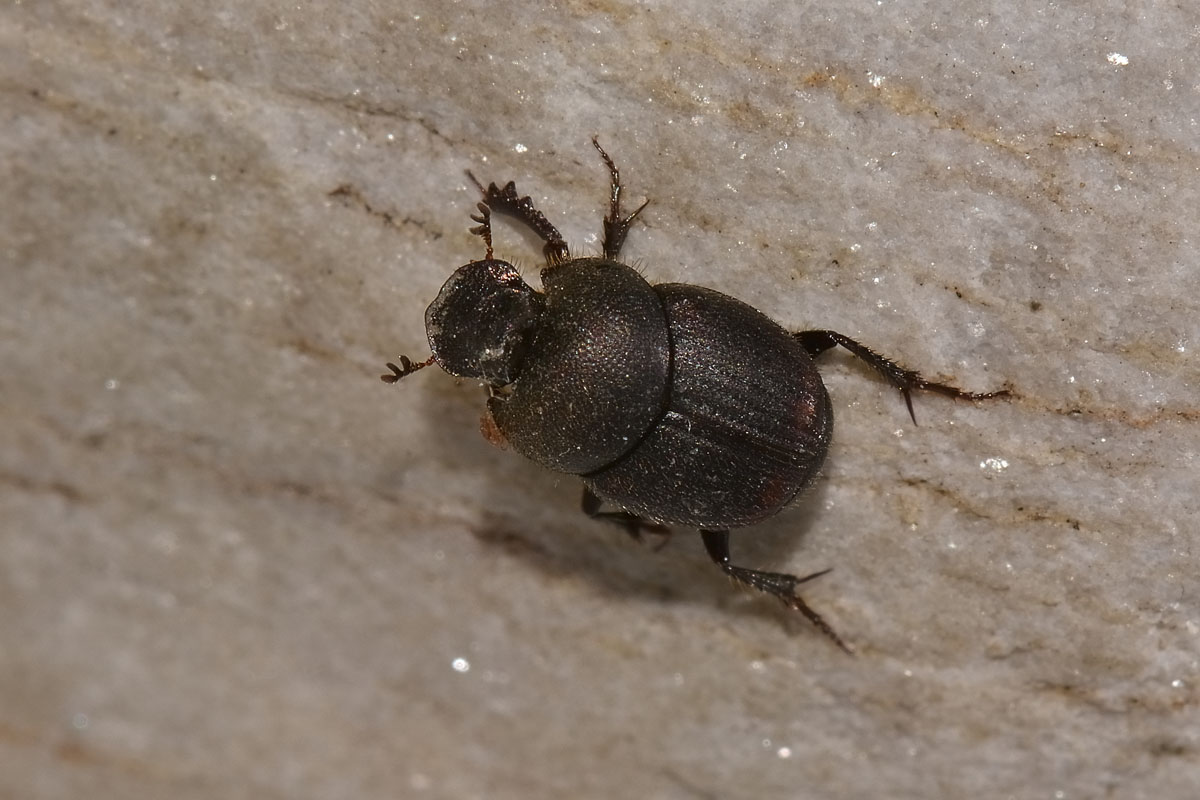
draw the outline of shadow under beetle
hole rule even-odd
[[[652,284],[617,258],[632,222],[647,204],[622,217],[620,175],[613,161],[593,137],[611,179],[601,258],[573,258],[557,228],[511,183],[485,188],[468,172],[483,197],[471,232],[483,238],[487,255],[455,270],[424,314],[432,357],[419,363],[402,356],[381,379],[391,384],[433,363],[452,375],[483,380],[489,389],[485,427],[505,438],[515,451],[550,469],[579,476],[584,483],[582,511],[623,525],[635,539],[646,529],[666,533],[669,523],[699,529],[709,556],[731,579],[772,595],[801,613],[843,650],[850,651],[828,623],[796,594],[796,587],[830,570],[802,577],[735,566],[730,559],[729,530],[754,524],[776,514],[814,480],[827,454],[833,423],[832,405],[812,359],[837,344],[849,350],[901,391],[914,422],[911,392],[918,388],[972,401],[996,397],[1007,391],[976,393],[928,380],[843,335],[826,329],[790,333],[751,306],[713,290],[689,284]],[[492,210],[516,217],[544,241],[543,292],[528,286],[511,263],[493,258],[490,222]],[[621,510],[601,513],[602,501]]]

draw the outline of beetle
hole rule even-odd
[[[1005,395],[1007,390],[976,393],[927,379],[846,336],[828,329],[790,332],[745,303],[711,289],[688,284],[652,284],[618,258],[631,225],[649,202],[622,216],[620,173],[595,136],[591,141],[609,171],[610,186],[601,257],[573,257],[557,228],[512,183],[484,186],[467,171],[482,196],[471,232],[481,237],[487,252],[453,272],[424,314],[431,358],[417,363],[402,355],[381,379],[392,384],[433,363],[456,377],[479,379],[488,389],[485,434],[549,469],[579,476],[583,483],[582,509],[588,516],[622,524],[635,539],[644,531],[668,532],[670,524],[699,529],[708,556],[732,580],[774,596],[803,615],[842,650],[850,650],[831,626],[796,593],[797,586],[827,573],[828,569],[802,577],[741,567],[731,562],[728,531],[762,522],[788,505],[817,477],[829,447],[833,423],[831,403],[813,359],[838,345],[858,357],[900,391],[915,425],[911,392],[922,389],[973,402]],[[513,216],[543,240],[542,291],[529,287],[512,264],[493,257],[491,212]],[[618,510],[601,511],[604,502]]]

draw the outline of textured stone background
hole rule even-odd
[[[81,2],[9,2],[0,13],[0,295],[0,796],[20,798],[1193,797],[1200,782],[1200,585],[1196,563],[1200,430],[1200,15],[1190,3],[1144,2],[1123,13],[1036,2],[701,3],[261,2]],[[578,486],[486,444],[477,432],[483,392],[431,369],[391,388],[377,380],[384,360],[426,353],[421,314],[449,271],[481,253],[467,220],[476,198],[463,169],[528,190],[581,253],[596,248],[606,177],[587,140],[598,133],[624,169],[631,200],[653,198],[626,251],[653,280],[697,282],[741,296],[791,328],[831,327],[968,388],[1014,387],[1013,400],[978,406],[919,396],[914,428],[896,394],[843,354],[822,359],[839,420],[831,460],[803,507],[734,538],[739,561],[802,573],[834,565],[805,595],[858,650],[851,658],[772,602],[731,588],[685,531],[658,554],[577,513]],[[539,254],[527,236],[498,227],[498,252],[536,269]]]

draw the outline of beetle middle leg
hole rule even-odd
[[[887,382],[901,391],[912,421],[916,424],[911,395],[914,389],[936,392],[951,397],[975,401],[1009,395],[1008,390],[979,393],[966,391],[950,385],[929,381],[915,371],[906,369],[890,359],[843,335],[830,330],[810,330],[792,334],[813,358],[838,344],[861,359],[885,378]]]
[[[608,521],[623,527],[631,538],[638,542],[643,542],[643,530],[662,537],[661,541],[653,547],[656,551],[664,547],[671,535],[671,529],[667,526],[652,522],[627,511],[603,512],[599,510],[603,501],[585,485],[581,500],[581,510],[590,518]]]
[[[545,242],[543,251],[548,263],[553,264],[561,263],[570,259],[568,246],[558,230],[541,212],[537,210],[529,196],[518,196],[514,181],[510,181],[502,188],[491,182],[486,189],[468,169],[467,175],[483,195],[485,204],[494,211],[512,216],[527,226]],[[473,216],[472,218],[484,225],[485,221]]]
[[[729,532],[725,530],[702,530],[701,534],[708,555],[730,578],[756,589],[775,596],[788,607],[800,612],[819,630],[833,641],[839,648],[848,653],[852,652],[829,624],[800,597],[794,593],[797,586],[828,573],[830,569],[819,571],[801,578],[788,574],[759,571],[733,565],[730,560],[729,541]]]
[[[609,211],[603,222],[604,237],[603,242],[603,252],[606,259],[617,260],[630,226],[633,221],[648,204],[648,199],[629,215],[622,217],[620,211],[620,196],[622,188],[619,171],[614,162],[598,142],[598,137],[593,136],[592,142],[610,172],[610,190]]]

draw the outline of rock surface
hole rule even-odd
[[[8,4],[0,14],[3,115],[0,217],[0,517],[0,796],[28,798],[768,798],[1158,798],[1194,796],[1200,777],[1200,586],[1196,558],[1200,442],[1200,50],[1190,5],[1152,2],[1124,14],[1029,2],[907,3],[565,3],[548,8],[480,3],[125,3]],[[836,567],[804,594],[858,651],[850,658],[775,603],[731,588],[686,531],[657,553],[578,513],[577,481],[546,473],[478,436],[483,392],[430,369],[389,388],[376,377],[399,353],[425,357],[422,312],[452,269],[482,254],[467,217],[478,199],[463,170],[528,191],[579,253],[596,251],[606,177],[587,140],[597,133],[623,169],[630,203],[652,198],[625,251],[652,280],[700,283],[744,298],[790,328],[834,328],[928,373],[976,390],[1011,385],[1013,399],[974,406],[921,395],[914,428],[899,397],[846,355],[822,357],[837,416],[831,462],[801,507],[733,538],[739,562],[801,573]],[[537,244],[500,223],[497,254],[537,270]]]

